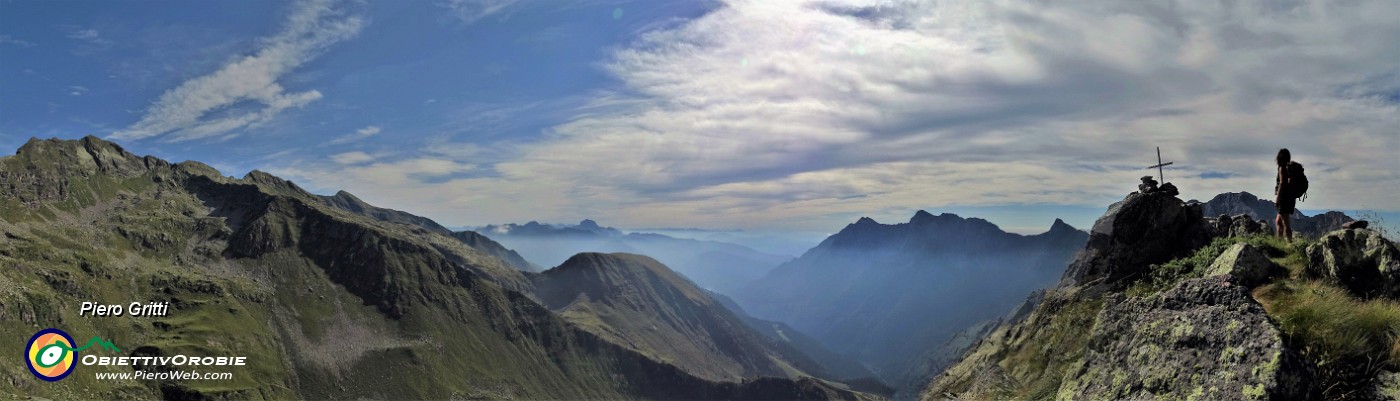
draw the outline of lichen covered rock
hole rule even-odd
[[[1205,276],[1229,276],[1232,283],[1248,287],[1252,287],[1267,282],[1269,278],[1280,272],[1282,268],[1270,260],[1263,250],[1247,243],[1237,243],[1229,248],[1216,258],[1207,270]]]
[[[1308,262],[1308,273],[1316,277],[1334,280],[1356,295],[1369,298],[1379,296],[1395,298],[1400,295],[1400,253],[1395,244],[1374,231],[1363,229],[1336,230],[1325,235],[1307,249]]]
[[[1058,400],[1156,400],[1164,397],[1205,400],[1235,400],[1316,399],[1318,392],[1312,386],[1312,369],[1302,357],[1285,345],[1281,333],[1269,320],[1262,306],[1250,298],[1244,287],[1230,284],[1223,276],[1184,281],[1172,289],[1147,298],[1126,298],[1118,294],[1110,295],[1093,328],[1082,361],[1068,372],[1057,396]]]

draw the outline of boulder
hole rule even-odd
[[[1357,296],[1369,298],[1378,296],[1396,298],[1400,295],[1400,253],[1395,244],[1374,231],[1363,229],[1333,231],[1325,235],[1307,249],[1308,264],[1307,271],[1312,276],[1336,281]]]
[[[1282,271],[1282,267],[1271,261],[1262,249],[1246,243],[1237,243],[1229,248],[1213,261],[1206,272],[1205,276],[1228,276],[1231,282],[1249,288],[1265,283],[1276,274]]]
[[[1110,295],[1091,332],[1082,360],[1068,371],[1059,390],[1058,400],[1147,400],[1170,399],[1236,400],[1292,400],[1319,399],[1320,394],[1313,384],[1316,370],[1300,354],[1285,345],[1281,332],[1271,323],[1262,306],[1250,298],[1245,287],[1230,284],[1223,276],[1185,280],[1172,289],[1147,298],[1127,298],[1118,293]]]
[[[1263,234],[1267,232],[1268,228],[1263,222],[1256,220],[1245,215],[1238,215],[1232,221],[1227,236],[1234,237],[1240,237],[1258,234]]]
[[[1121,201],[1110,206],[1106,213],[1095,222],[1084,250],[1079,253],[1067,269],[1064,282],[1073,285],[1092,285],[1106,289],[1124,288],[1134,280],[1144,276],[1149,265],[1161,263],[1189,254],[1212,239],[1213,231],[1202,216],[1200,205],[1187,205],[1170,193],[1160,192],[1131,194]]]

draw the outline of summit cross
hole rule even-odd
[[[1157,168],[1159,171],[1159,178],[1163,184],[1166,182],[1164,178],[1163,171],[1163,167],[1168,166],[1173,164],[1173,162],[1169,162],[1163,163],[1161,157],[1160,147],[1156,147],[1158,164],[1152,166],[1148,166],[1147,169]]]

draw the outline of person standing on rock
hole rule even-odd
[[[1285,148],[1281,148],[1276,155],[1277,170],[1275,196],[1275,201],[1277,212],[1275,223],[1276,233],[1281,237],[1291,242],[1292,235],[1291,222],[1291,216],[1295,211],[1297,198],[1294,194],[1296,182],[1296,174],[1290,151]]]

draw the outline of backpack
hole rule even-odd
[[[1309,181],[1305,174],[1305,170],[1302,164],[1295,162],[1291,162],[1290,168],[1292,188],[1292,197],[1305,200],[1306,194],[1309,188]]]

